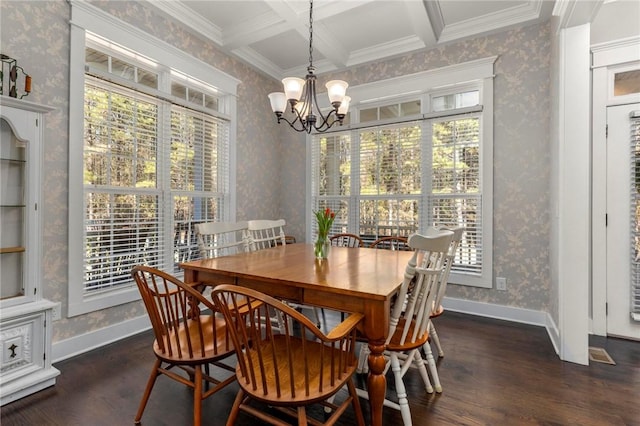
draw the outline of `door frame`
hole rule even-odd
[[[589,329],[592,334],[606,336],[607,328],[606,304],[607,300],[606,263],[597,259],[606,259],[606,181],[607,177],[606,162],[594,160],[606,157],[607,150],[606,145],[607,107],[640,102],[640,94],[636,94],[617,97],[613,95],[613,79],[616,72],[636,69],[640,69],[640,36],[624,39],[591,46],[592,58],[592,158],[591,186],[592,190],[591,211],[591,229],[592,235],[591,246],[591,281],[590,304],[591,308]]]

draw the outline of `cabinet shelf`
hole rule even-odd
[[[16,246],[18,247],[12,247],[0,248],[0,254],[11,253],[18,253],[25,252],[26,248],[24,247]]]
[[[19,164],[26,164],[26,160],[10,158],[6,158],[2,157],[4,158],[0,158],[0,162],[10,163]]]

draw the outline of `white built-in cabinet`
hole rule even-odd
[[[0,396],[2,405],[55,384],[56,377],[61,373],[51,365],[52,309],[55,304],[43,298],[41,250],[42,242],[40,197],[44,117],[52,108],[34,103],[0,95]]]

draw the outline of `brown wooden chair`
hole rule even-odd
[[[407,237],[399,236],[386,236],[378,239],[371,243],[370,248],[382,249],[395,250],[408,251],[412,250],[409,246],[407,242]]]
[[[269,296],[253,290],[233,285],[219,285],[212,291],[212,297],[217,309],[223,313],[228,324],[237,324],[230,328],[237,352],[236,374],[240,388],[228,418],[227,425],[233,425],[241,410],[271,424],[281,425],[286,423],[259,407],[252,406],[251,401],[258,401],[297,418],[299,425],[313,424],[333,424],[351,403],[355,412],[355,417],[358,425],[364,425],[362,413],[352,377],[358,363],[354,353],[356,325],[363,319],[363,314],[352,314],[332,331],[325,335],[306,317],[289,306]],[[315,402],[331,409],[332,413],[325,423],[307,417],[306,407]],[[273,328],[269,319],[269,310],[275,310],[285,318],[286,331],[281,332]],[[339,406],[327,401],[346,384],[350,393]],[[249,306],[248,313],[240,314],[236,303]]]
[[[446,258],[453,236],[453,232],[443,231],[432,237],[415,234],[409,237],[408,246],[415,251],[406,268],[404,279],[390,313],[389,332],[385,346],[386,368],[391,368],[394,376],[397,401],[385,400],[385,405],[400,410],[404,426],[408,426],[412,424],[406,389],[403,378],[411,365],[417,367],[428,393],[433,393],[434,389],[429,378],[430,372],[436,388],[441,388],[433,354],[427,356],[428,373],[420,351],[421,347],[428,343],[431,308],[437,294],[441,276],[445,268]],[[367,372],[368,345],[361,345],[359,372]],[[368,392],[358,388],[358,394],[368,399]]]
[[[235,348],[223,318],[213,315],[200,314],[199,304],[205,301],[210,304],[200,293],[171,275],[151,267],[135,266],[131,272],[141,294],[155,334],[153,349],[156,359],[134,421],[139,424],[157,377],[162,374],[193,388],[193,424],[197,426],[201,424],[201,405],[203,400],[236,380],[235,375],[230,375],[221,381],[208,375],[208,367],[210,363],[233,372],[234,368],[219,361],[234,354]],[[207,389],[202,389],[205,382]],[[215,385],[209,389],[209,384]]]
[[[340,234],[336,234],[330,237],[330,241],[332,246],[349,247],[353,248],[358,247],[363,247],[364,243],[362,239],[358,236],[354,234],[346,233],[342,233]]]

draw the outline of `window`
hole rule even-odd
[[[629,71],[614,74],[614,96],[624,96],[626,95],[640,93],[640,70],[633,70]]]
[[[144,264],[175,273],[181,272],[177,264],[199,257],[193,228],[196,223],[217,220],[231,220],[234,214],[231,190],[233,171],[231,144],[236,81],[133,28],[104,15],[105,21],[119,27],[106,32],[103,25],[91,26],[97,12],[89,5],[73,4],[72,73],[70,113],[71,119],[70,202],[69,316],[75,315],[138,299],[139,295],[130,274],[133,265]],[[173,69],[166,64],[180,64],[181,69]]]
[[[490,128],[492,121],[492,58],[486,71],[460,85],[452,81],[441,89],[435,88],[408,95],[384,96],[385,83],[379,83],[379,94],[373,84],[362,94],[354,87],[350,95],[361,99],[352,109],[349,129],[311,136],[311,189],[310,210],[329,207],[336,212],[332,233],[347,232],[357,234],[368,244],[383,236],[394,235],[406,236],[423,231],[429,226],[464,226],[466,230],[451,275],[451,282],[491,288],[491,255],[492,133]],[[433,75],[424,75],[419,81],[428,86]],[[368,103],[366,95],[378,100]],[[309,235],[316,231],[310,227]]]

